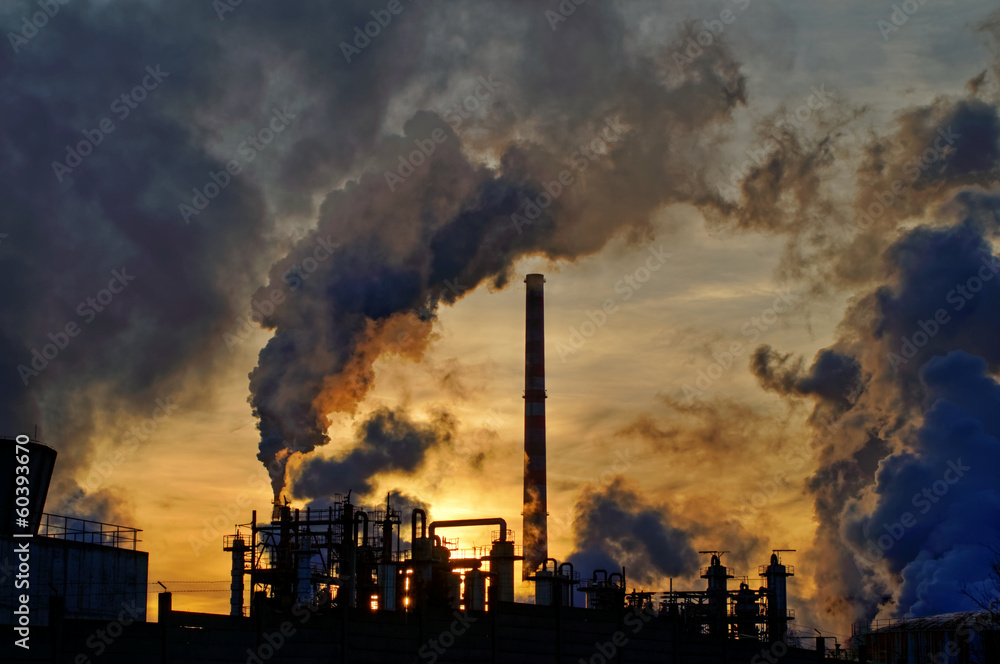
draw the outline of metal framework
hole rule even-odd
[[[135,551],[137,543],[141,541],[138,537],[139,529],[73,517],[43,513],[37,534],[48,538],[68,540],[117,548],[129,549]]]

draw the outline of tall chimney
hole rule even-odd
[[[526,345],[524,398],[525,408],[523,523],[523,578],[533,574],[544,564],[547,558],[546,444],[544,358],[544,304],[543,285],[545,281],[543,274],[528,274],[524,280],[527,285],[526,306]]]

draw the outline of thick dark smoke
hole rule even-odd
[[[882,460],[872,490],[875,501],[874,509],[865,509],[854,500],[845,507],[845,536],[865,565],[902,580],[893,610],[899,615],[918,616],[977,608],[955,591],[964,584],[987,587],[991,552],[984,544],[1000,541],[1000,529],[996,517],[1000,512],[1000,482],[991,470],[1000,460],[1000,386],[988,373],[988,364],[982,358],[957,349],[943,357],[936,356],[924,365],[922,375],[927,409],[920,429],[906,439],[905,449]]]
[[[974,587],[989,574],[987,544],[996,542],[996,527],[989,524],[1000,483],[969,470],[957,478],[961,463],[974,469],[995,463],[995,429],[989,401],[997,391],[991,374],[1000,369],[1000,347],[996,333],[1000,319],[1000,261],[994,257],[1000,211],[1000,119],[997,94],[998,61],[970,82],[968,99],[943,98],[898,113],[894,130],[883,135],[869,130],[847,150],[835,130],[801,144],[786,142],[761,173],[751,173],[741,191],[741,203],[759,208],[743,226],[787,236],[789,244],[778,275],[807,282],[815,296],[844,291],[853,294],[832,346],[819,351],[812,362],[761,345],[749,363],[761,387],[793,401],[810,400],[820,465],[805,486],[814,501],[818,527],[809,559],[828,583],[819,586],[812,603],[840,624],[877,615],[914,616],[971,608],[957,589],[962,581]],[[845,174],[855,182],[850,206],[826,183],[843,182]],[[996,38],[1000,12],[975,28]],[[806,198],[785,195],[811,185],[814,194]]]
[[[516,260],[530,255],[570,261],[599,251],[616,237],[635,244],[653,239],[656,215],[677,202],[704,212],[711,228],[769,234],[787,241],[778,277],[804,282],[814,296],[852,294],[835,342],[808,363],[773,349],[759,349],[751,364],[763,387],[793,400],[814,400],[813,425],[835,422],[842,433],[823,442],[818,470],[808,484],[820,523],[812,557],[830,583],[819,591],[825,607],[843,618],[870,615],[885,601],[897,616],[950,608],[945,584],[979,568],[970,532],[997,533],[978,520],[996,500],[994,481],[971,470],[947,484],[948,463],[995,468],[994,373],[1000,370],[1000,290],[995,277],[1000,175],[999,58],[969,83],[967,98],[944,97],[897,113],[888,133],[867,127],[866,109],[852,107],[837,94],[802,127],[783,131],[762,163],[753,163],[728,194],[716,186],[732,169],[718,155],[737,111],[751,98],[740,64],[722,39],[679,70],[672,55],[686,46],[691,26],[671,23],[656,4],[585,3],[555,31],[530,2],[412,3],[348,62],[340,44],[371,20],[371,2],[242,3],[220,17],[214,3],[146,2],[129,7],[80,0],[65,4],[23,43],[0,50],[4,147],[0,152],[0,203],[6,213],[0,246],[5,278],[0,308],[0,432],[33,431],[61,452],[54,494],[69,495],[103,443],[119,441],[132,423],[152,416],[158,399],[184,394],[183,408],[210,407],[215,374],[233,358],[226,338],[245,328],[251,311],[273,335],[250,376],[250,402],[260,428],[260,455],[279,494],[291,464],[294,493],[321,499],[349,489],[371,493],[381,472],[416,472],[430,449],[451,446],[456,424],[443,414],[423,424],[402,411],[377,411],[359,426],[352,448],[326,461],[308,455],[328,441],[331,414],[355,414],[375,382],[375,362],[388,353],[419,360],[431,341],[437,313],[475,288],[508,286]],[[623,561],[638,580],[693,570],[689,530],[618,482],[580,499],[578,554],[606,566]],[[680,440],[730,441],[709,425],[687,432],[649,415],[627,431],[667,454]],[[925,488],[949,487],[878,559],[868,555]],[[227,180],[227,164],[280,110],[289,124]],[[3,4],[2,33],[20,33],[39,6],[28,0]],[[161,73],[134,108],[114,104],[154,70]],[[103,487],[79,511],[98,518],[115,503]],[[117,278],[125,287],[98,310],[87,303]],[[759,137],[770,137],[783,108],[758,122]],[[973,29],[1000,38],[1000,12]],[[479,108],[460,117],[448,111],[471,96]],[[657,18],[653,47],[635,28]],[[90,148],[70,172],[52,166]],[[199,197],[206,205],[189,219],[181,211]],[[97,129],[106,117],[115,125],[111,134]]]
[[[831,417],[845,424],[843,436],[824,448],[819,469],[808,483],[820,522],[816,544],[817,558],[844,586],[824,592],[827,611],[855,618],[871,617],[882,604],[894,616],[915,616],[973,608],[957,590],[962,581],[974,586],[986,580],[989,552],[982,544],[998,540],[994,509],[1000,499],[1000,480],[980,469],[992,467],[1000,450],[995,404],[1000,388],[988,373],[1000,369],[1000,347],[995,332],[1000,324],[1000,262],[990,251],[999,226],[1000,198],[969,189],[956,196],[936,227],[920,226],[907,232],[883,253],[883,284],[856,299],[841,325],[842,338],[836,347],[819,352],[811,367],[761,346],[750,363],[763,387],[794,397],[809,396],[817,401],[814,421]]]
[[[413,422],[404,411],[381,407],[356,426],[354,447],[345,455],[336,459],[306,457],[296,472],[294,484],[297,497],[316,499],[350,491],[356,496],[371,496],[374,477],[379,474],[396,472],[410,475],[421,469],[426,453],[433,448],[453,446],[456,423],[450,413],[438,412],[429,423]]]
[[[761,345],[751,355],[750,367],[762,387],[783,394],[812,395],[825,402],[846,410],[856,398],[861,386],[860,366],[855,359],[830,349],[822,349],[807,373],[803,369],[804,363],[801,358],[794,358],[790,355],[780,355],[768,345]]]
[[[257,300],[282,287],[291,269],[307,260],[322,239],[342,245],[341,250],[298,284],[295,295],[264,317],[263,326],[275,330],[251,376],[251,401],[261,432],[259,459],[269,468],[276,496],[285,484],[284,467],[293,453],[307,454],[327,443],[331,413],[354,413],[374,383],[373,363],[385,352],[420,358],[440,304],[451,304],[483,283],[500,289],[510,282],[513,262],[529,254],[569,260],[598,251],[615,235],[638,241],[652,236],[652,213],[669,202],[720,202],[704,176],[708,153],[695,138],[699,131],[725,123],[745,98],[743,77],[724,44],[707,52],[682,75],[676,73],[667,48],[650,59],[628,57],[624,50],[622,17],[604,4],[579,11],[572,22],[553,34],[545,23],[519,23],[505,4],[486,4],[467,41],[482,47],[468,54],[468,65],[449,74],[491,99],[494,110],[459,123],[430,111],[417,111],[403,123],[402,133],[379,138],[360,176],[325,197],[316,228],[270,270],[270,284],[256,293]],[[493,66],[484,54],[500,42],[497,30],[514,30],[525,49],[494,78],[476,78]],[[439,138],[426,164],[415,148],[435,135]],[[560,54],[572,46],[576,55],[570,72]],[[560,171],[573,175],[571,184],[558,183]],[[407,169],[399,165],[414,154],[418,163]],[[387,174],[406,178],[387,185]],[[521,128],[528,124],[536,129],[526,135]]]
[[[629,580],[639,584],[648,584],[661,581],[665,578],[693,574],[697,569],[697,555],[690,541],[691,535],[686,531],[671,524],[671,512],[664,506],[652,504],[646,501],[618,477],[605,487],[586,487],[574,508],[574,551],[568,557],[585,578],[595,569],[603,569],[609,572],[619,571],[624,565]]]
[[[52,496],[72,493],[74,471],[92,461],[94,440],[122,436],[130,423],[150,416],[158,403],[193,383],[210,384],[224,333],[243,310],[242,301],[268,257],[259,250],[269,224],[262,198],[250,179],[235,180],[201,217],[207,222],[186,226],[176,211],[181,200],[223,165],[205,147],[197,120],[227,67],[217,59],[215,41],[201,22],[175,13],[173,4],[147,6],[155,31],[142,30],[138,21],[124,20],[115,5],[59,4],[59,13],[15,52],[6,38],[0,57],[5,150],[0,151],[0,204],[6,212],[0,251],[5,273],[0,305],[0,429],[30,434],[37,423],[41,439],[59,449],[59,460]],[[8,2],[0,10],[3,35],[23,30],[22,18],[40,11],[36,3]],[[133,109],[119,99],[143,83],[154,86]],[[92,505],[78,504],[82,513],[111,517],[109,501],[97,498]],[[262,102],[260,91],[245,90],[248,106]],[[98,128],[103,118],[112,122],[113,132],[105,134]],[[80,163],[68,155],[68,147],[85,155]],[[73,164],[71,172],[53,168],[56,162]],[[108,302],[109,283],[117,279],[112,288],[121,290]],[[159,82],[149,76],[147,66],[158,72]],[[183,49],[174,37],[186,34]]]

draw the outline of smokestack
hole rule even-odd
[[[526,344],[524,400],[525,406],[523,525],[523,576],[527,577],[543,566],[547,558],[547,520],[545,424],[544,335],[544,306],[543,285],[545,281],[543,274],[528,274],[524,280],[527,285],[526,306]]]

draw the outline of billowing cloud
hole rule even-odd
[[[646,501],[619,477],[604,487],[589,487],[583,491],[574,508],[574,551],[568,557],[582,574],[587,575],[595,569],[604,569],[610,573],[625,567],[629,579],[640,584],[659,582],[665,578],[691,574],[697,570],[697,555],[691,543],[691,534],[672,524],[671,514],[665,506],[652,504]]]

